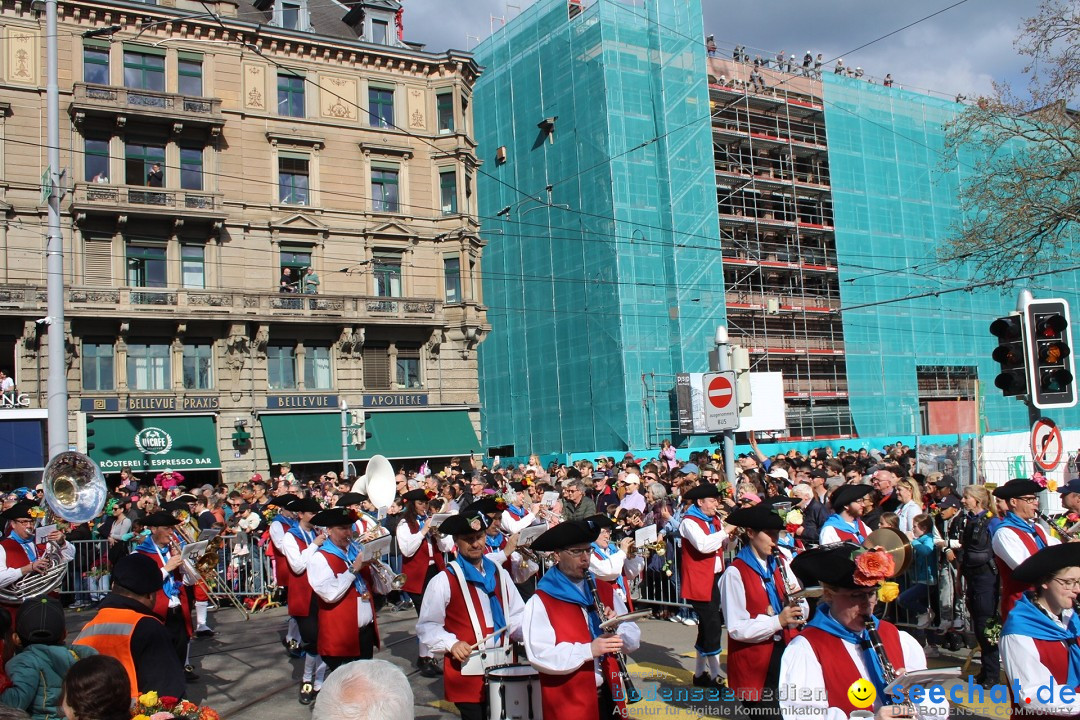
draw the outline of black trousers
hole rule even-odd
[[[965,571],[964,576],[966,583],[966,598],[975,634],[981,650],[981,670],[978,678],[985,682],[998,683],[1000,679],[1000,659],[998,645],[991,643],[985,636],[986,625],[997,616],[999,593],[998,574],[992,571],[978,572]]]
[[[344,664],[358,660],[367,659],[373,659],[374,651],[375,632],[374,623],[369,623],[359,629],[360,654],[356,656],[335,656],[321,655],[322,660],[327,665],[328,671],[331,672]]]
[[[165,627],[172,642],[173,647],[182,665],[187,663],[187,650],[190,639],[182,606],[177,606],[168,609],[165,620]]]
[[[720,595],[719,584],[715,579],[712,585],[712,597],[709,602],[697,601],[690,601],[691,606],[698,616],[699,620],[695,648],[699,653],[707,656],[718,654],[722,648],[723,619],[720,608]]]
[[[487,703],[455,703],[458,709],[462,720],[487,720],[489,716]]]
[[[308,615],[303,617],[295,617],[300,634],[304,652],[311,654],[317,654],[318,625],[318,604],[316,595],[312,592],[311,604]]]

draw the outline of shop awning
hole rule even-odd
[[[115,472],[128,465],[139,471],[160,471],[166,468],[180,471],[189,470],[220,469],[215,420],[210,416],[131,416],[111,418],[98,415],[93,423],[87,427],[95,432],[88,440],[95,445],[89,452],[90,457],[98,463],[104,472]]]
[[[39,418],[31,419],[10,419],[0,420],[0,472],[39,471],[44,469],[45,450],[43,420]]]
[[[480,451],[480,444],[466,409],[441,411],[414,411],[371,413],[366,417],[366,432],[371,434],[364,449],[349,448],[349,460],[366,460],[378,453],[390,459],[424,459],[462,455]],[[341,461],[341,413],[267,413],[260,416],[264,436],[272,465],[286,461],[295,464]]]

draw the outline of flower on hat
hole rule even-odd
[[[429,490],[425,492],[425,494],[428,500],[431,500],[436,498],[437,494],[435,491]]]
[[[855,565],[854,582],[859,585],[868,586],[876,585],[895,574],[895,562],[892,556],[879,547],[861,552],[857,552],[853,558]]]
[[[894,601],[899,596],[899,587],[897,583],[889,581],[882,584],[878,592],[878,597],[879,601],[886,603]]]
[[[501,496],[495,496],[495,506],[497,510],[501,512],[507,509],[508,505],[505,499]]]
[[[45,517],[45,509],[38,506],[34,506],[29,511],[30,517],[34,519],[40,519]]]

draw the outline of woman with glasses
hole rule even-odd
[[[1012,580],[1030,587],[1016,602],[1001,632],[1000,650],[1008,679],[1018,682],[1022,696],[1013,698],[1013,717],[1029,714],[1036,717],[1075,717],[1076,710],[1074,689],[1080,684],[1080,648],[1076,640],[1080,633],[1080,618],[1074,609],[1080,591],[1080,545],[1069,543],[1045,547],[1014,568]]]
[[[1000,616],[1004,622],[1012,608],[1027,588],[1027,584],[1013,579],[1013,570],[1028,558],[1047,546],[1059,544],[1059,540],[1051,535],[1048,528],[1038,521],[1038,494],[1045,489],[1032,479],[1016,478],[995,489],[993,495],[1007,503],[1008,511],[994,532],[992,545],[1002,584]]]

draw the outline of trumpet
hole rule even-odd
[[[403,589],[408,577],[404,573],[394,574],[393,570],[385,563],[380,560],[374,560],[370,566],[372,571],[379,581],[383,588],[395,591]]]

